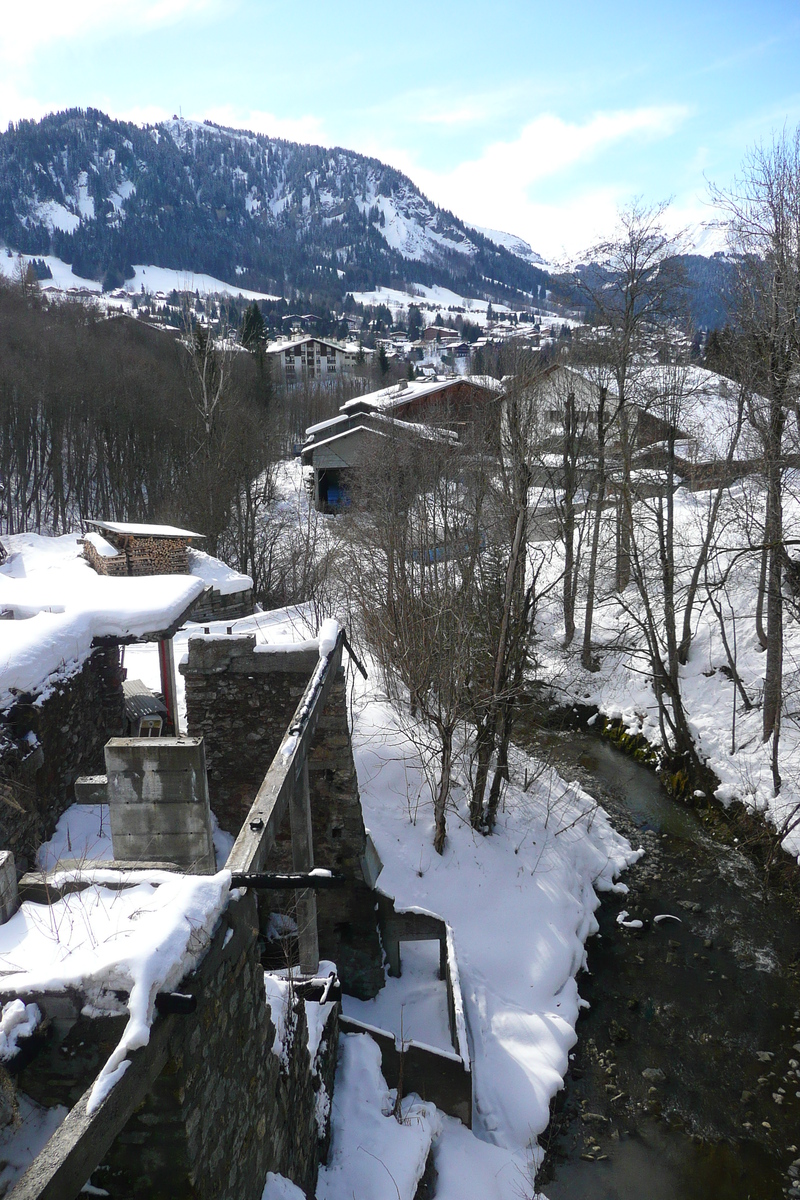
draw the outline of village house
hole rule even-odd
[[[439,342],[444,343],[457,342],[461,340],[461,336],[458,330],[433,324],[426,327],[422,335],[423,342]]]
[[[336,512],[350,503],[350,489],[354,478],[378,438],[398,437],[406,441],[445,440],[458,441],[459,431],[475,419],[477,412],[499,415],[499,401],[504,391],[499,381],[487,376],[453,376],[400,382],[389,387],[349,400],[342,405],[338,416],[307,428],[302,453],[303,465],[310,470],[312,495],[317,510]]]
[[[627,389],[631,466],[650,473],[664,469],[672,440],[673,473],[690,489],[697,490],[752,472],[759,456],[758,439],[751,425],[745,421],[736,435],[741,398],[739,387],[732,380],[698,366],[640,365],[630,372]],[[606,447],[611,462],[621,454],[617,384],[608,368],[579,368],[560,364],[551,368],[544,383],[534,435],[554,470],[563,447],[566,412],[570,409],[572,426],[590,452],[597,435],[597,421],[601,391],[605,397]]]

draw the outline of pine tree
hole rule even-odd
[[[242,321],[241,332],[241,342],[248,350],[255,350],[262,346],[266,339],[266,333],[264,321],[258,305],[254,300],[246,310]]]

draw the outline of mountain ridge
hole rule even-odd
[[[30,254],[53,254],[72,265],[74,273],[115,287],[132,274],[132,262],[143,262],[230,279],[256,291],[334,299],[352,291],[410,283],[439,284],[487,298],[535,300],[554,284],[548,272],[428,200],[406,175],[376,160],[339,147],[324,148],[177,117],[151,126],[116,120],[96,109],[70,109],[33,121],[21,121],[0,135],[0,237],[10,249]]]

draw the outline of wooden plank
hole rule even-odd
[[[289,728],[298,728],[289,755],[284,755],[279,748],[268,770],[227,860],[226,867],[234,873],[263,872],[269,854],[274,847],[276,836],[283,822],[299,775],[320,717],[336,677],[342,658],[343,636],[341,631],[334,650],[330,655],[325,672],[315,685],[312,677],[297,707]]]

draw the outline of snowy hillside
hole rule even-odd
[[[516,235],[492,229],[476,226],[475,230],[496,245],[502,247],[523,260],[539,266],[545,267],[546,263],[544,258],[532,249],[529,243]]]
[[[74,109],[33,122],[19,122],[0,135],[0,244],[29,255],[52,256],[71,265],[74,275],[114,288],[133,276],[133,263],[148,263],[180,272],[209,275],[260,293],[287,294],[287,288],[330,297],[401,283],[448,287],[461,294],[486,295],[501,301],[521,292],[535,297],[549,280],[521,241],[501,235],[484,236],[426,199],[406,176],[378,161],[340,148],[328,149],[177,118],[150,127],[112,120],[100,111]]]

